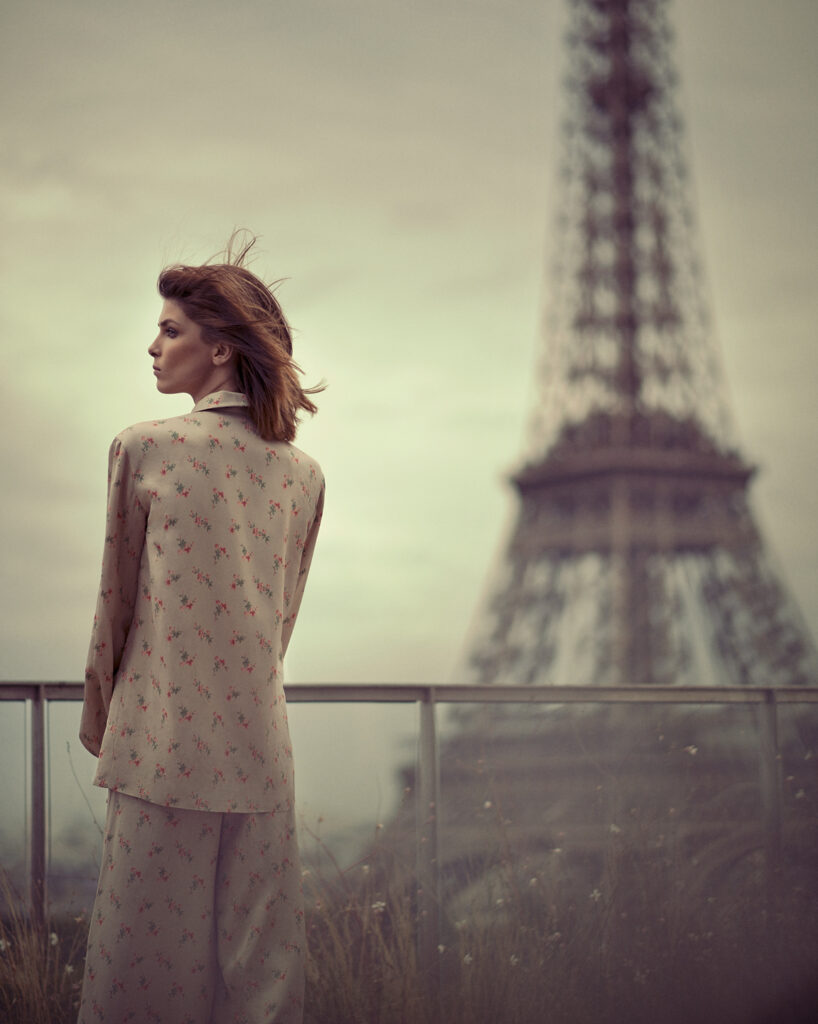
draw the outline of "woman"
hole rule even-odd
[[[253,241],[223,263],[167,268],[158,279],[163,300],[158,335],[149,348],[160,393],[189,393],[195,404],[190,414],[136,425],[118,434],[110,449],[108,513],[101,583],[86,675],[81,741],[99,760],[94,783],[109,790],[103,861],[90,929],[80,1022],[294,1022],[302,1019],[305,940],[293,808],[293,769],[281,669],[306,582],[323,508],[324,482],[318,463],[292,445],[299,412],[317,409],[299,382],[287,323],[272,292],[243,265]]]

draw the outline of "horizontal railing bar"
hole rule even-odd
[[[594,686],[545,686],[381,683],[328,684],[324,683],[293,683],[284,685],[287,698],[291,703],[415,703],[433,700],[439,703],[513,703],[536,704],[601,703],[762,704],[772,701],[778,704],[818,703],[818,687],[780,687],[772,688],[640,686],[622,687]],[[0,700],[29,700],[41,691],[46,700],[80,700],[83,696],[83,684],[74,682],[12,682],[0,682]]]

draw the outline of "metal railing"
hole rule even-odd
[[[780,870],[782,853],[781,774],[777,714],[779,705],[818,704],[818,688],[638,687],[561,686],[557,687],[390,684],[290,684],[285,687],[288,703],[409,703],[419,705],[419,737],[415,793],[417,821],[416,829],[418,934],[418,955],[430,979],[436,977],[439,961],[437,951],[440,940],[440,875],[438,817],[440,798],[437,708],[438,704],[493,703],[534,704],[636,704],[755,705],[760,711],[759,768],[767,879],[771,889]],[[83,684],[59,682],[0,682],[0,700],[23,701],[30,703],[30,894],[32,915],[43,924],[46,916],[46,847],[47,824],[45,726],[46,706],[50,701],[82,700]]]

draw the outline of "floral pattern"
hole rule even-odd
[[[79,1020],[79,1024],[211,1024],[296,1024],[302,1020],[304,931],[299,862],[294,837],[294,814],[289,805],[258,814],[223,814],[162,807],[112,791],[109,797],[101,874],[91,922]]]
[[[289,443],[263,441],[246,413],[246,396],[222,391],[202,399],[188,416],[137,424],[116,436],[109,453],[109,497],[102,577],[87,666],[81,740],[99,760],[94,784],[156,804],[194,810],[247,813],[271,811],[292,799],[293,771],[281,668],[303,594],[323,509],[324,480],[318,463]]]

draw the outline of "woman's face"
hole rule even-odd
[[[153,358],[153,366],[158,390],[165,394],[188,393],[196,403],[206,395],[216,390],[230,389],[232,378],[229,356],[224,357],[224,346],[209,343],[203,340],[200,326],[187,317],[179,304],[171,300],[165,300],[159,319],[159,333],[147,351]]]

